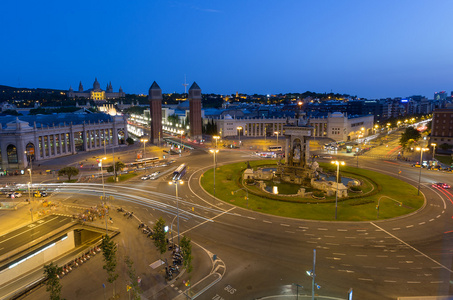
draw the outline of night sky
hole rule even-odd
[[[250,94],[270,94],[306,91],[344,93],[364,98],[404,97],[414,95],[423,95],[431,99],[435,91],[453,91],[453,1],[421,0],[332,1],[276,0],[180,1],[136,0],[123,1],[3,1],[1,6],[0,29],[2,40],[0,47],[0,84],[15,87],[69,89],[70,84],[76,91],[81,80],[85,89],[91,88],[96,76],[104,90],[110,80],[115,92],[121,86],[126,93],[147,93],[154,79],[165,93],[184,92],[184,75],[190,85],[195,80],[204,93],[230,94],[236,92]]]

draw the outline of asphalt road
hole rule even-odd
[[[180,216],[180,232],[223,260],[227,270],[221,281],[203,293],[198,299],[255,299],[271,295],[292,295],[296,292],[293,283],[301,284],[300,295],[311,295],[311,279],[305,272],[313,268],[313,250],[316,249],[316,282],[322,287],[315,292],[320,295],[345,299],[348,290],[354,287],[354,299],[395,299],[402,296],[437,295],[449,295],[452,264],[451,225],[453,196],[449,191],[432,188],[431,183],[442,181],[453,185],[452,174],[422,170],[421,190],[426,197],[426,205],[416,213],[396,219],[371,222],[320,222],[282,218],[249,211],[216,201],[198,186],[199,178],[205,168],[212,168],[212,157],[203,148],[191,152],[190,156],[179,158],[178,163],[185,162],[189,163],[188,183],[179,187],[180,200],[176,206],[174,186],[167,185],[171,168],[155,181],[135,179],[125,184],[106,185],[107,194],[115,196],[114,204],[134,209],[134,213],[153,222],[161,215],[172,228],[175,235],[175,217],[178,205]],[[382,159],[366,155],[359,157],[359,167],[382,172],[401,179],[417,186],[420,169],[412,168],[408,163]],[[218,164],[254,159],[252,151],[222,150],[218,156]],[[100,185],[84,185],[67,191],[73,193],[101,194],[103,189]],[[194,272],[200,278],[209,271],[211,261],[202,258]],[[124,240],[130,240],[128,248],[132,252],[140,252],[145,246],[132,235]],[[178,295],[173,290],[163,288],[158,299],[163,295]],[[344,160],[353,166],[358,158],[347,155]],[[103,274],[102,268],[93,267],[92,274]],[[175,282],[178,291],[186,289],[180,282]],[[84,288],[79,288],[78,295],[84,295]],[[388,147],[383,146],[382,153],[388,153]]]

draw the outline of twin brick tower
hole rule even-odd
[[[150,143],[157,144],[160,138],[163,137],[162,132],[162,91],[158,84],[154,81],[149,90],[149,96],[151,125],[150,136]],[[189,89],[188,102],[189,100],[189,119],[190,129],[189,134],[192,139],[201,139],[202,137],[201,99],[201,90],[195,81]]]

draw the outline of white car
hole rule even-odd
[[[22,196],[22,194],[18,192],[11,192],[13,193],[8,193],[7,196],[7,198],[18,198]]]
[[[141,180],[147,180],[151,178],[151,175],[146,175],[142,177],[141,176]]]

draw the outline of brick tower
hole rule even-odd
[[[148,97],[150,105],[150,116],[151,120],[150,137],[150,143],[157,144],[162,137],[162,91],[158,84],[154,81],[149,90],[149,95]]]
[[[189,94],[188,96],[190,113],[189,111],[190,136],[194,139],[202,139],[202,128],[201,105],[201,90],[199,86],[198,86],[195,81],[189,89]]]

